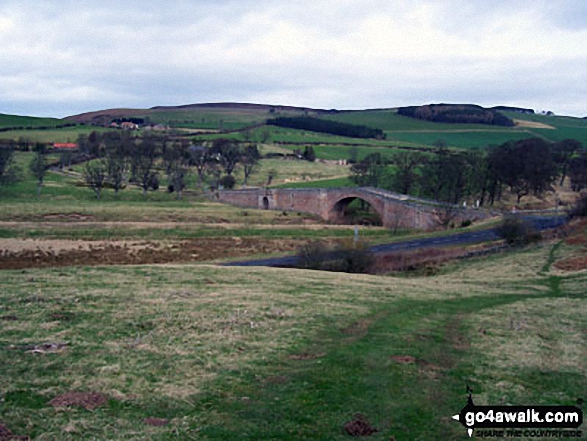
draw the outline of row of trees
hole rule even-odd
[[[385,139],[385,135],[382,130],[361,125],[357,125],[309,117],[281,117],[273,119],[269,119],[266,124],[282,127],[330,134],[348,137],[359,138],[366,138]]]
[[[103,187],[108,184],[117,192],[125,186],[126,182],[137,184],[145,194],[150,190],[158,190],[162,172],[167,176],[168,191],[175,192],[179,200],[185,187],[188,174],[195,170],[198,177],[198,187],[202,189],[206,181],[212,189],[221,186],[225,188],[233,188],[236,182],[234,172],[242,166],[244,177],[243,185],[247,184],[248,177],[258,169],[260,155],[256,145],[250,144],[243,147],[233,141],[225,139],[214,140],[210,146],[193,146],[185,139],[175,139],[163,134],[145,134],[139,139],[126,132],[110,132],[99,134],[94,132],[86,138],[81,137],[79,141],[80,152],[97,159],[87,162],[84,168],[84,180],[95,192],[98,198]]]
[[[482,205],[487,203],[491,205],[502,197],[505,188],[517,195],[517,202],[530,193],[540,195],[551,188],[552,184],[559,178],[561,185],[568,175],[572,188],[577,191],[587,187],[587,153],[579,142],[569,139],[556,143],[551,143],[539,138],[531,138],[487,148],[479,151],[453,152],[442,146],[432,155],[415,152],[402,152],[395,155],[391,161],[387,161],[378,153],[371,154],[351,166],[352,180],[358,185],[384,188],[406,194],[410,194],[450,203],[458,203],[471,197],[475,198]]]
[[[435,122],[450,123],[469,123],[505,126],[509,127],[514,126],[513,120],[492,109],[486,109],[480,106],[474,105],[442,104],[431,104],[431,105],[400,107],[397,114],[406,116]]]
[[[100,198],[102,188],[112,188],[117,193],[131,183],[139,186],[145,195],[149,190],[158,190],[162,175],[166,176],[168,184],[167,191],[176,192],[178,199],[182,196],[188,175],[195,170],[198,177],[198,187],[203,188],[206,183],[212,188],[233,188],[236,182],[234,175],[236,170],[242,168],[245,186],[251,174],[258,170],[260,155],[256,145],[252,144],[241,145],[225,139],[216,139],[208,145],[193,146],[187,139],[177,139],[165,134],[148,133],[141,137],[136,137],[127,132],[92,132],[89,136],[81,135],[78,140],[79,152],[63,151],[58,164],[48,164],[45,145],[37,145],[29,168],[37,180],[38,192],[42,188],[46,170],[51,166],[65,167],[74,163],[83,162],[83,178],[87,185],[94,190],[96,197]],[[22,176],[22,171],[14,165],[13,146],[0,146],[0,185],[16,181]]]

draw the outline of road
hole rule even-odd
[[[376,245],[369,248],[372,253],[387,253],[395,251],[419,249],[433,247],[467,245],[491,241],[499,238],[495,228],[468,232],[457,233],[445,236],[408,240],[385,244]],[[225,263],[224,266],[257,266],[280,267],[294,267],[298,262],[298,256],[281,257]],[[558,227],[566,223],[567,219],[563,216],[523,216],[523,219],[531,224],[533,228],[539,231]]]

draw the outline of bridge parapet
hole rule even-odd
[[[380,215],[383,225],[392,229],[415,228],[429,230],[449,222],[457,223],[467,219],[474,220],[485,218],[488,214],[480,210],[467,209],[455,205],[414,198],[410,196],[367,187],[357,187],[355,188],[312,188],[308,189],[264,188],[237,190],[220,191],[216,193],[216,200],[241,207],[312,213],[319,216],[326,220],[336,222],[342,220],[344,208],[353,200],[357,198],[367,201]]]

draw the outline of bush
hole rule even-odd
[[[497,228],[496,231],[499,237],[505,240],[507,244],[514,246],[521,246],[540,239],[540,233],[535,231],[529,223],[518,217],[506,217]]]
[[[229,190],[233,189],[236,183],[236,179],[231,175],[227,175],[220,179],[219,184],[221,186],[225,189]]]
[[[298,250],[299,268],[318,270],[353,273],[366,273],[374,266],[374,259],[366,244],[360,243],[356,244],[352,243],[347,243],[340,245],[332,249],[320,242],[315,241],[305,244]]]
[[[570,211],[568,215],[570,219],[577,217],[586,217],[587,215],[587,193],[577,200],[577,201],[574,206]]]
[[[318,241],[312,241],[301,246],[298,251],[299,267],[305,269],[319,270],[322,269],[327,259],[327,256],[329,252],[328,247],[324,244]]]
[[[355,273],[366,273],[374,266],[374,259],[372,254],[368,250],[367,246],[361,243],[352,245],[347,244],[337,247],[334,252],[334,258],[329,265],[329,270],[338,272]]]

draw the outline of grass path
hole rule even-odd
[[[157,265],[66,268],[0,272],[0,422],[16,433],[37,440],[146,440],[271,440],[351,440],[342,427],[360,413],[378,430],[369,440],[468,440],[464,428],[449,418],[465,404],[467,384],[473,388],[476,404],[572,404],[585,394],[587,349],[587,273],[560,273],[552,263],[569,253],[566,247],[551,245],[454,264],[433,277],[399,278],[260,268],[230,268],[189,265]],[[109,397],[107,404],[92,411],[74,407],[55,409],[48,404],[52,398],[69,391],[96,391]],[[54,353],[31,353],[30,347],[49,342],[64,342],[65,348]],[[165,418],[169,424],[157,428],[144,424],[146,417]]]

